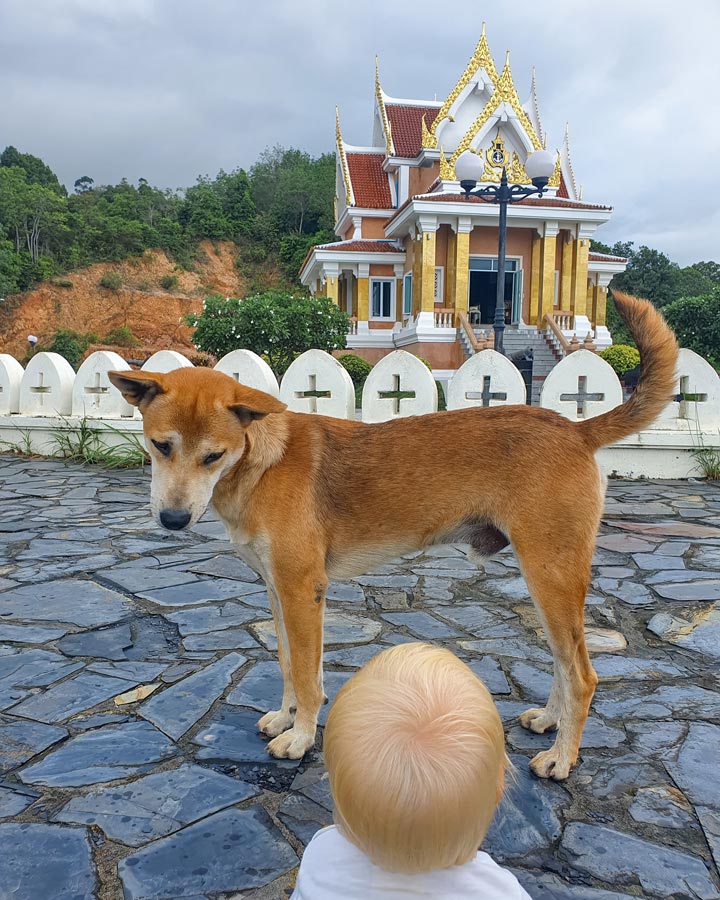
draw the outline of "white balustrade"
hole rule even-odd
[[[472,355],[455,374],[450,382],[447,397],[447,409],[457,409],[478,406],[485,407],[526,403],[526,388],[525,383],[518,369],[508,358],[492,349]]]
[[[19,405],[20,387],[24,372],[23,367],[16,359],[8,354],[0,353],[0,416],[5,416],[19,412]]]
[[[290,366],[283,377],[280,388],[280,398],[292,412],[316,413],[339,418],[354,418],[355,404],[354,386],[350,377],[345,369],[333,356],[318,349],[310,349],[297,358]]]
[[[390,353],[375,365],[365,381],[362,397],[362,417],[364,422],[381,422],[401,417],[437,412],[437,387],[430,371],[420,359],[407,351],[398,350]]]
[[[161,373],[166,373],[179,368],[194,366],[183,354],[172,350],[159,350],[147,359],[141,368],[142,371],[147,371]]]
[[[674,397],[651,427],[653,430],[708,431],[717,433],[720,428],[720,377],[713,367],[703,358],[691,350],[680,349],[678,359]]]
[[[622,388],[616,374],[610,365],[596,354],[587,350],[577,350],[560,361],[551,371],[542,386],[540,397],[540,406],[554,410],[574,421],[581,421],[611,410],[623,402]]]
[[[215,367],[216,370],[228,375],[241,384],[254,389],[263,391],[275,397],[280,397],[280,389],[276,378],[268,363],[255,353],[246,349],[237,349],[223,356]]]
[[[116,370],[125,371],[131,368],[116,352],[101,350],[93,353],[83,362],[75,377],[72,393],[72,414],[79,417],[116,419],[117,418],[132,418],[136,412],[135,408],[126,402],[119,392],[110,382],[107,376],[107,372]]]
[[[22,377],[19,395],[19,411],[21,415],[44,417],[70,414],[72,407],[72,394],[75,372],[66,359],[57,353],[47,352],[39,352],[32,357]]]

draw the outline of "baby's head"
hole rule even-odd
[[[507,762],[502,724],[489,692],[468,666],[447,650],[420,643],[395,646],[373,658],[340,690],[329,713],[324,738],[324,754],[335,806],[335,820],[346,837],[380,867],[388,871],[412,873],[437,870],[468,862],[476,853],[488,829],[501,795]]]

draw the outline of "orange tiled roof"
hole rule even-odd
[[[589,260],[595,261],[624,263],[629,262],[627,258],[620,257],[603,253],[589,252]]]
[[[352,252],[374,252],[401,253],[403,252],[394,242],[381,240],[351,240],[347,241],[337,242],[322,246],[322,250]]]
[[[416,158],[421,151],[422,119],[424,115],[428,129],[432,125],[439,111],[438,107],[408,105],[386,102],[386,111],[390,123],[393,142],[396,156],[410,158]]]
[[[566,200],[558,197],[544,197],[540,198],[533,197],[523,200],[522,205],[575,209],[600,210],[611,210],[612,207]],[[419,195],[413,198],[415,200],[437,202],[464,202],[485,203],[480,198],[471,196],[467,199],[464,194],[447,194],[438,193],[427,195]]]
[[[356,206],[362,208],[392,209],[393,205],[387,175],[382,168],[385,153],[359,153],[347,152],[346,157]]]

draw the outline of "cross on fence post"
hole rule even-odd
[[[309,374],[309,389],[302,391],[296,391],[294,395],[298,398],[310,398],[310,412],[317,413],[317,398],[327,398],[331,397],[331,392],[326,390],[318,390],[316,382],[318,377],[314,374]]]
[[[400,402],[404,399],[413,399],[417,396],[415,391],[403,391],[400,387],[400,376],[397,374],[393,374],[393,389],[389,391],[379,391],[377,396],[381,399],[394,399],[393,410],[394,415],[400,415]]]
[[[100,380],[100,372],[95,372],[95,381],[94,385],[84,387],[84,393],[94,395],[92,401],[92,406],[99,408],[101,396],[109,392],[109,387],[101,385]]]
[[[673,399],[680,404],[679,417],[685,419],[690,418],[689,411],[689,404],[707,401],[708,397],[706,393],[692,393],[688,391],[690,380],[688,376],[681,376],[680,381],[680,388],[679,393]]]
[[[38,385],[29,387],[31,392],[40,394],[40,406],[44,407],[44,399],[43,395],[52,391],[52,387],[44,385],[44,372],[38,372]]]
[[[578,418],[586,418],[586,403],[589,401],[603,401],[605,398],[605,393],[587,393],[587,376],[578,376],[578,391],[574,394],[567,393],[561,394],[559,399],[562,401],[575,401],[577,406],[577,414]]]
[[[469,391],[465,393],[465,398],[469,400],[482,400],[482,407],[490,407],[490,400],[496,400],[503,401],[507,400],[507,392],[501,391],[495,392],[491,392],[490,388],[491,384],[491,376],[486,374],[483,378],[483,389],[481,393]]]

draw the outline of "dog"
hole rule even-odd
[[[582,732],[598,679],[585,648],[583,612],[604,496],[604,483],[594,456],[598,449],[649,426],[673,396],[677,341],[651,303],[615,293],[615,302],[639,346],[644,367],[636,391],[626,403],[596,417],[575,423],[550,410],[527,406],[462,409],[372,424],[290,412],[277,398],[239,384],[227,375],[206,368],[181,368],[162,375],[150,372],[111,372],[108,376],[127,401],[140,409],[152,462],[151,507],[157,522],[169,530],[185,529],[197,522],[211,502],[238,548],[239,555],[265,579],[275,624],[284,685],[281,707],[259,718],[258,729],[271,739],[267,749],[274,757],[299,759],[314,745],[318,712],[324,698],[322,672],[324,598],[329,580],[358,576],[395,557],[432,545],[463,541],[483,560],[511,543],[545,629],[554,659],[554,676],[547,706],[523,712],[520,724],[536,733],[557,729],[555,745],[535,756],[530,765],[537,776],[565,780],[577,758]]]

